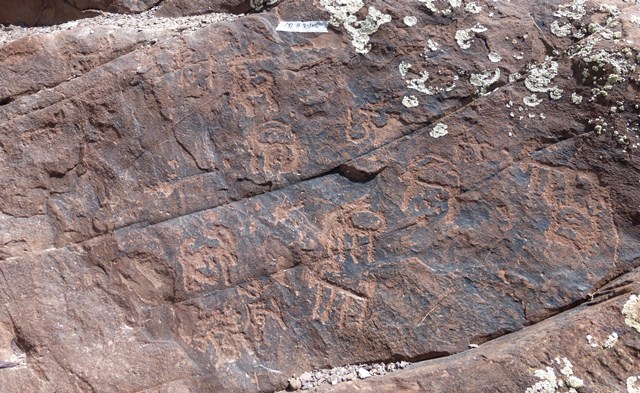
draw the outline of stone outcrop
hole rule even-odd
[[[0,0],[0,24],[13,24],[25,26],[36,26],[53,25],[90,17],[94,17],[105,13],[126,14],[137,14],[152,10],[154,15],[160,17],[182,17],[192,15],[199,15],[212,12],[221,13],[243,14],[262,10],[276,3],[276,0],[220,0],[216,1],[206,0],[46,0],[25,0],[18,2],[14,0]]]
[[[640,178],[637,93],[640,28],[639,7],[631,2],[481,1],[352,2],[285,0],[263,12],[184,30],[162,19],[156,26],[76,25],[54,33],[30,35],[0,46],[0,243],[0,365],[0,383],[6,391],[117,392],[268,392],[284,388],[289,377],[310,370],[347,364],[405,360],[425,362],[393,375],[329,387],[327,391],[523,391],[551,374],[569,384],[566,360],[587,389],[622,388],[636,374],[639,335],[620,312],[632,293],[639,293],[636,267],[640,266]],[[296,33],[275,31],[279,21],[319,21],[332,19],[328,33]],[[157,10],[170,16],[201,13],[203,5],[166,1]],[[609,349],[602,344],[614,330],[620,339]]]
[[[627,387],[640,388],[640,380],[637,366],[640,341],[640,333],[624,323],[625,317],[621,312],[629,298],[628,292],[640,290],[638,270],[608,285],[602,297],[593,299],[586,306],[570,310],[535,325],[497,339],[463,353],[413,366],[411,369],[355,382],[348,382],[335,386],[326,385],[319,388],[318,392],[487,392],[567,392],[572,388],[578,391],[606,391],[618,389],[623,392],[635,392]],[[622,296],[610,299],[611,294]]]
[[[136,13],[148,10],[159,2],[155,0],[24,0],[20,1],[10,0],[0,0],[0,24],[14,24],[30,26],[49,25],[95,16],[101,11],[120,13]]]

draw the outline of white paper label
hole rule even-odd
[[[327,32],[329,21],[283,21],[278,24],[276,31],[295,32],[322,33]]]

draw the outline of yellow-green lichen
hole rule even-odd
[[[558,63],[548,56],[543,64],[529,66],[529,72],[524,82],[527,89],[532,93],[541,92],[548,92],[555,88],[549,85],[556,76],[558,72]]]

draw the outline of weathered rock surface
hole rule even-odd
[[[157,4],[159,0],[24,0],[20,1],[10,0],[0,0],[0,23],[7,24],[16,24],[29,26],[48,25],[94,16],[100,11],[106,11],[120,13],[133,13],[145,11]]]
[[[263,10],[268,6],[275,5],[276,0],[45,0],[26,0],[18,2],[14,0],[0,0],[0,24],[12,24],[26,26],[44,26],[59,24],[83,18],[93,17],[104,13],[127,14],[139,14],[153,9],[153,15],[160,17],[182,17],[192,15],[199,15],[211,12],[241,14]]]
[[[617,0],[617,11],[598,2],[568,6],[560,1],[464,2],[457,8],[442,2],[369,1],[357,15],[383,21],[376,9],[392,18],[375,32],[351,30],[356,47],[343,26],[322,34],[285,33],[274,30],[279,21],[327,20],[331,16],[320,2],[285,0],[269,11],[187,31],[160,26],[120,29],[108,26],[86,26],[14,40],[0,47],[0,289],[0,356],[22,360],[16,366],[0,369],[0,383],[6,391],[149,392],[273,391],[285,387],[290,375],[345,364],[444,357],[390,377],[332,389],[361,389],[465,391],[515,391],[534,385],[534,369],[545,369],[557,357],[570,359],[586,386],[620,388],[637,369],[638,333],[620,324],[620,307],[629,294],[592,307],[578,307],[604,286],[640,265],[640,167],[638,159],[637,41],[640,37],[638,5]],[[607,322],[622,336],[612,352],[591,350],[582,335],[604,338]],[[442,373],[463,381],[445,384]],[[636,276],[626,290],[638,292]],[[467,353],[468,345],[487,343]]]
[[[322,392],[485,392],[524,392],[550,380],[535,376],[535,370],[542,370],[548,375],[550,366],[557,382],[563,381],[565,387],[555,386],[559,392],[568,391],[573,382],[578,391],[601,392],[611,391],[634,392],[626,386],[640,388],[638,368],[638,361],[640,346],[640,332],[626,325],[621,310],[629,297],[628,293],[609,301],[606,295],[585,306],[570,310],[533,326],[497,339],[479,347],[446,358],[430,361],[407,370],[355,382],[348,382],[335,386],[324,386],[315,391]],[[631,274],[620,279],[607,288],[619,295],[626,292],[640,292],[640,271],[636,270]],[[571,365],[571,374],[566,368],[567,363]],[[531,390],[536,393],[545,390]],[[557,391],[552,387],[550,391]]]

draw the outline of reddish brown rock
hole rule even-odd
[[[0,0],[0,24],[28,26],[43,26],[54,25],[107,13],[124,14],[136,14],[151,10],[154,16],[161,17],[182,17],[192,15],[199,15],[213,12],[222,13],[243,14],[251,12],[262,11],[275,5],[276,0],[143,0],[28,0],[17,2],[13,0]]]
[[[582,376],[590,363],[578,363],[582,349],[540,345],[543,329],[568,328],[575,340],[587,330],[574,322],[582,317],[601,327],[608,312],[620,319],[620,301],[576,309],[604,285],[638,266],[640,255],[640,168],[638,163],[637,48],[627,43],[640,35],[631,3],[616,2],[622,13],[588,2],[585,13],[557,2],[477,2],[447,11],[447,2],[406,4],[371,0],[357,17],[379,10],[392,18],[370,37],[371,48],[357,39],[355,48],[344,27],[332,27],[324,35],[276,32],[278,21],[328,20],[330,15],[319,2],[285,1],[265,12],[180,33],[165,20],[157,26],[133,29],[88,26],[16,40],[0,48],[6,83],[1,87],[0,108],[0,298],[5,306],[0,316],[0,356],[25,356],[24,365],[0,370],[0,382],[10,390],[130,392],[145,391],[273,391],[284,387],[289,376],[313,369],[360,362],[441,358],[382,383],[388,389],[418,389],[435,384],[440,371],[460,376],[468,369],[470,382],[442,386],[441,391],[472,389],[495,374],[494,392],[531,386],[535,379],[528,368],[544,369],[555,356],[568,357]],[[515,364],[498,375],[465,351],[472,342]],[[587,381],[621,387],[631,369],[610,367],[611,376]],[[600,32],[581,32],[588,22],[604,24]],[[637,343],[627,328],[625,346]],[[557,37],[567,31],[584,38]]]
[[[157,16],[168,17],[172,17],[201,14],[209,12],[222,12],[238,14],[242,14],[250,12],[254,10],[251,4],[261,4],[260,0],[220,0],[216,1],[204,0],[164,0],[159,6],[157,12]]]
[[[81,18],[93,17],[101,11],[120,13],[135,13],[145,11],[157,4],[159,0],[43,0],[25,0],[21,1],[7,0],[0,0],[0,24],[15,24],[29,26],[36,26],[58,24]]]
[[[540,392],[545,390],[535,390],[536,384],[550,383],[548,378],[538,376],[552,374],[558,384],[561,380],[564,386],[556,386],[548,391],[565,391],[573,385],[579,391],[616,391],[633,392],[627,386],[640,387],[640,374],[637,366],[640,343],[640,333],[625,323],[625,317],[622,313],[625,304],[629,304],[630,293],[640,293],[640,272],[637,270],[609,285],[603,295],[615,293],[616,297],[607,296],[597,297],[586,305],[562,313],[535,325],[499,338],[473,349],[441,359],[415,364],[409,369],[384,376],[332,386],[322,386],[314,391],[321,392],[460,392],[525,392],[529,388],[533,392]]]

